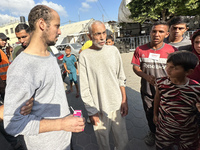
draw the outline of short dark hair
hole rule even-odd
[[[164,25],[169,26],[167,22],[165,21],[155,21],[157,22],[153,23],[153,26],[160,25]]]
[[[186,27],[188,27],[189,23],[189,19],[183,16],[177,16],[173,18],[169,23],[169,28],[171,25],[182,24],[186,24]]]
[[[185,71],[188,71],[189,69],[193,69],[199,64],[199,60],[197,56],[194,53],[184,50],[180,51],[177,51],[173,53],[170,53],[168,56],[167,63],[172,62],[174,66],[178,66],[178,65],[183,67]]]
[[[167,26],[167,27],[169,30],[169,26],[167,22],[163,21],[158,21],[154,22],[151,28],[151,32],[153,28],[153,27],[158,25],[162,25]],[[167,31],[168,31],[168,30],[167,30]]]
[[[51,13],[53,10],[47,6],[43,5],[38,5],[34,7],[33,7],[30,12],[28,18],[28,20],[31,31],[34,31],[35,29],[35,24],[38,19],[43,18],[44,20],[47,24],[48,25],[50,25],[50,21],[52,20],[53,15]]]
[[[27,24],[21,23],[19,24],[15,27],[15,33],[17,33],[21,31],[21,30],[25,30],[27,32],[25,33],[30,33],[31,32],[30,28]]]
[[[106,39],[106,41],[109,39],[113,41],[114,41],[114,39],[112,35],[108,35]]]
[[[65,51],[67,49],[69,49],[71,50],[71,47],[69,45],[65,47]]]

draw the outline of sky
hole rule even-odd
[[[2,25],[16,20],[20,20],[20,16],[24,16],[27,22],[28,20],[28,15],[30,11],[35,5],[42,4],[46,5],[52,8],[57,11],[60,16],[61,20],[61,25],[62,25],[70,23],[82,21],[91,19],[92,18],[96,20],[105,21],[103,22],[112,21],[118,21],[118,11],[122,0],[0,0],[0,25]]]

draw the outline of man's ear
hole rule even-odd
[[[46,23],[43,18],[40,18],[37,23],[38,23],[39,28],[43,31],[46,27]]]
[[[92,40],[91,34],[88,34],[89,39]]]
[[[194,71],[194,69],[189,69],[187,72],[187,76],[193,73]]]
[[[186,27],[185,32],[190,28],[188,27]]]
[[[167,32],[165,36],[166,39],[169,35],[169,32]]]

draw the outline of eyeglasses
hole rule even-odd
[[[94,36],[99,37],[102,35],[104,35],[102,36],[106,35],[106,31],[102,32],[98,32],[93,34]]]

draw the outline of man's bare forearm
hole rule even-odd
[[[134,71],[137,76],[138,74],[138,76],[143,78],[146,79],[147,74],[142,71],[138,66],[133,66],[133,71]]]
[[[74,115],[70,115],[63,118],[57,119],[42,119],[40,122],[40,124],[39,133],[55,131],[58,131],[63,130],[69,132],[80,132],[84,130],[85,124],[85,120],[84,118],[74,117],[72,116]]]
[[[0,108],[0,121],[3,120],[3,117],[4,105],[1,105]]]
[[[122,86],[120,88],[122,96],[122,102],[126,102],[127,101],[125,88],[126,87]]]
[[[53,120],[49,119],[44,119],[40,121],[40,124],[39,133],[41,133],[53,131],[60,131],[61,129],[61,119],[51,119]]]

